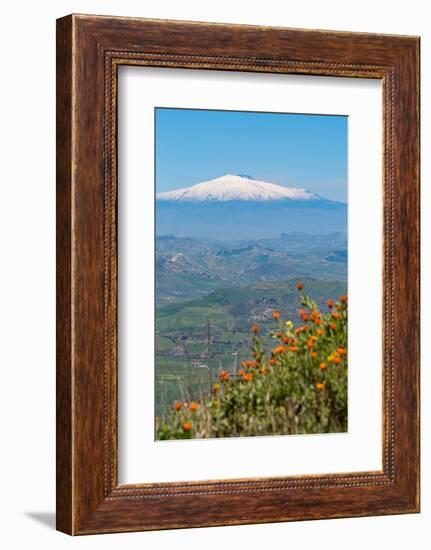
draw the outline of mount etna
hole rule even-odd
[[[256,180],[249,176],[228,174],[190,187],[166,192],[158,193],[156,197],[156,232],[158,236],[171,234],[180,237],[202,237],[221,240],[230,239],[268,238],[297,231],[312,234],[326,234],[346,230],[347,220],[347,204],[333,201],[305,189],[287,187],[264,181]]]

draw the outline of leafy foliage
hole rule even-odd
[[[302,323],[295,326],[293,322],[282,320],[279,312],[275,310],[273,314],[279,328],[271,336],[273,345],[267,349],[267,343],[260,336],[260,326],[252,325],[253,341],[250,359],[242,362],[242,367],[238,374],[222,370],[219,375],[219,382],[213,385],[211,392],[199,401],[190,403],[176,402],[170,413],[156,421],[156,437],[161,440],[170,439],[200,438],[341,432],[347,431],[347,321],[348,315],[347,296],[342,295],[338,301],[328,299],[326,312],[320,311],[318,305],[303,292],[303,285],[299,282],[297,286],[302,307],[299,312]]]

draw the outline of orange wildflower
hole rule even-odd
[[[223,382],[227,381],[229,377],[229,373],[227,371],[223,370],[222,370],[220,374],[220,380]]]
[[[253,324],[251,328],[251,329],[254,334],[258,334],[260,332],[260,328],[259,325],[255,324]]]
[[[341,360],[340,357],[336,356],[333,358],[333,362],[336,364],[339,364]]]
[[[320,390],[320,391],[324,389],[325,389],[325,383],[323,382],[318,382],[320,383],[316,383],[315,388],[316,386],[316,389]]]
[[[276,365],[276,360],[273,358],[272,357],[269,361],[269,364],[273,366]]]
[[[274,311],[273,315],[274,319],[278,321],[280,317],[280,312],[278,311]]]
[[[300,316],[304,321],[309,319],[309,317],[308,313],[306,309],[300,309],[298,312]]]
[[[304,331],[304,329],[301,325],[301,327],[297,327],[294,332],[296,333],[294,334],[298,334]]]
[[[299,348],[296,346],[290,346],[289,345],[288,350],[292,352],[297,352]]]
[[[347,352],[346,348],[342,347],[338,347],[340,348],[337,348],[337,351],[339,355],[346,355],[347,353]]]
[[[332,312],[332,314],[331,314],[334,319],[339,319],[341,317],[340,313],[336,312]]]
[[[341,298],[340,299],[341,303],[342,303],[346,304],[348,300],[348,296],[347,295],[343,295],[339,297]]]
[[[327,299],[327,304],[329,309],[332,309],[333,308],[335,304],[334,300],[330,299],[328,301]]]
[[[318,353],[315,351],[311,351],[310,354],[311,357],[313,358],[317,358]]]
[[[183,427],[182,425],[184,431],[187,432],[191,430],[192,428],[192,424],[189,422],[187,422],[183,424]]]
[[[247,363],[244,359],[241,363],[241,365],[244,369],[245,367],[246,369]]]
[[[329,323],[328,327],[329,325],[329,329],[330,327],[332,330],[336,330],[337,327],[335,323]]]
[[[252,381],[253,379],[253,375],[252,373],[248,373],[244,375],[244,380],[248,381]]]
[[[178,402],[176,402],[174,406],[175,410],[177,411],[181,410],[183,406],[182,403]]]
[[[244,376],[245,375],[245,371],[242,369],[240,370],[239,371],[239,375]]]
[[[280,345],[275,348],[272,349],[271,352],[272,355],[276,355],[282,353],[286,351],[286,347],[284,345]]]
[[[324,331],[321,329],[316,329],[316,334],[321,336],[322,335],[324,334]]]
[[[319,364],[319,366],[321,370],[325,370],[328,366],[327,363],[323,362]]]
[[[302,290],[304,288],[304,284],[302,282],[298,282],[296,285],[297,290]]]
[[[312,348],[314,346],[315,342],[311,337],[307,342],[307,346],[308,348]]]
[[[195,402],[192,402],[189,407],[192,412],[193,412],[197,411],[200,407],[200,404]]]

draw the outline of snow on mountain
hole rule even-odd
[[[235,175],[228,174],[223,176],[191,186],[191,187],[160,193],[157,194],[157,199],[167,201],[198,202],[203,202],[210,201],[214,202],[233,201],[272,201],[289,199],[294,201],[325,200],[324,198],[305,189],[286,187],[272,183],[253,179],[249,176]]]

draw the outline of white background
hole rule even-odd
[[[162,532],[96,536],[73,539],[54,531],[54,394],[55,371],[54,337],[55,163],[55,18],[71,12],[110,14],[360,31],[414,34],[422,36],[422,147],[423,153],[431,150],[430,96],[431,34],[426,1],[370,1],[350,3],[339,0],[290,2],[269,0],[254,4],[247,0],[207,2],[200,0],[166,1],[108,0],[24,2],[17,0],[2,6],[2,80],[0,108],[1,158],[0,242],[2,263],[0,292],[1,352],[1,495],[0,499],[1,543],[7,549],[27,547],[48,549],[77,548],[183,548],[192,549],[246,546],[251,550],[273,545],[279,548],[303,548],[354,549],[386,547],[393,549],[426,549],[429,545],[429,527],[431,520],[430,435],[431,403],[429,398],[431,354],[426,337],[431,332],[431,215],[430,164],[424,153],[422,169],[423,316],[422,377],[423,395],[422,422],[423,432],[422,515],[351,519]]]
[[[255,74],[212,71],[192,71],[138,67],[121,67],[119,74],[119,257],[119,481],[125,483],[220,479],[382,470],[381,368],[382,192],[382,88],[379,80]],[[239,438],[185,441],[154,441],[154,265],[149,259],[154,258],[154,157],[153,129],[155,107],[187,107],[255,111],[267,111],[348,115],[348,190],[349,212],[349,390],[348,433],[342,434]],[[363,328],[368,325],[367,352],[373,361],[363,361]],[[367,212],[367,225],[362,222]],[[364,408],[364,394],[368,404]]]

